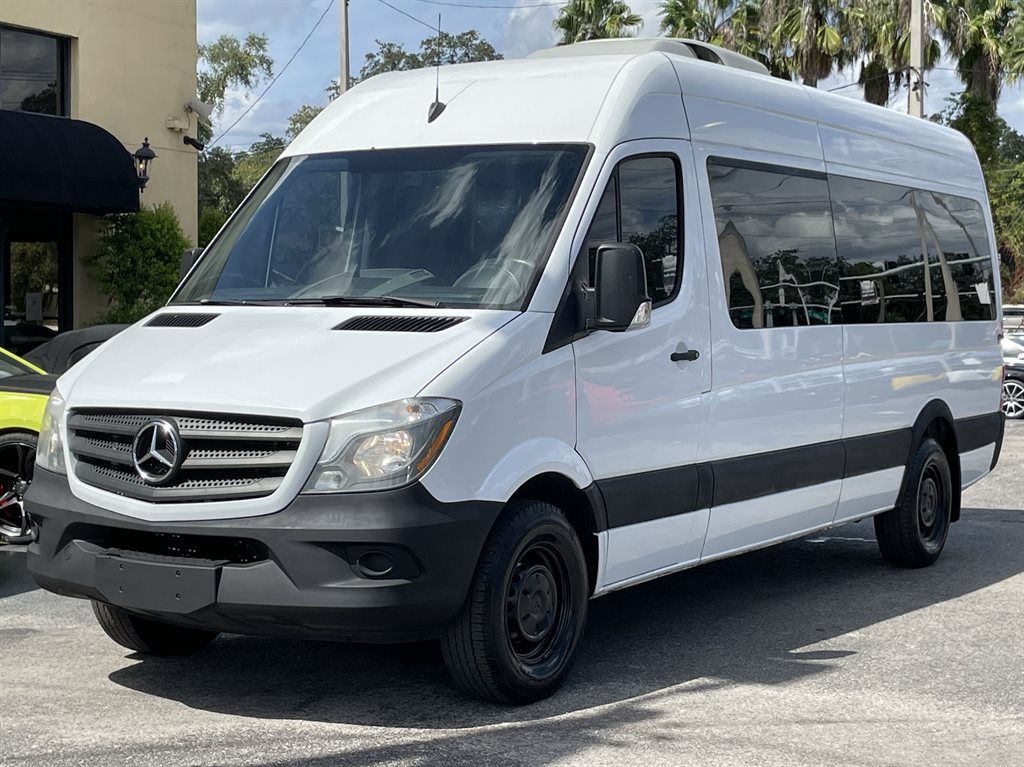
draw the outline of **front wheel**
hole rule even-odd
[[[897,566],[915,568],[929,566],[937,560],[945,544],[952,515],[953,493],[950,468],[944,451],[937,441],[930,438],[923,441],[909,464],[902,489],[895,508],[874,517],[876,536],[881,554],[886,561]]]
[[[589,591],[586,563],[578,537],[560,510],[549,504],[533,501],[512,502],[498,521],[485,546],[464,609],[440,640],[444,659],[456,683],[466,692],[478,698],[505,704],[524,705],[550,696],[563,682],[572,663],[585,623]]]
[[[146,655],[169,656],[190,654],[203,648],[217,637],[219,633],[166,624],[140,617],[114,605],[93,601],[92,606],[94,614],[101,627],[110,639],[126,648]]]

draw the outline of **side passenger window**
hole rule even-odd
[[[707,162],[727,301],[731,320],[737,328],[750,329],[835,324],[841,321],[839,302],[840,285],[828,185],[824,175],[805,171],[714,159]]]
[[[625,160],[618,165],[605,190],[585,242],[585,251],[592,259],[599,244],[613,242],[634,243],[643,253],[647,266],[648,291],[655,307],[673,298],[682,273],[680,218],[680,181],[677,162],[669,156],[648,156]]]
[[[991,253],[985,218],[980,205],[973,200],[888,184],[831,175],[829,182],[834,213],[837,248],[843,275],[841,297],[844,323],[851,324],[926,322],[994,319],[995,300]]]

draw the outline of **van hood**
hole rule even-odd
[[[518,312],[487,310],[438,310],[314,307],[234,306],[230,307],[166,307],[111,339],[60,378],[57,386],[71,407],[135,408],[201,411],[301,418],[306,423],[414,395],[462,355],[517,316]],[[464,317],[459,323],[436,332],[405,332],[335,329],[338,325],[356,317]],[[147,325],[156,317],[171,315],[215,314],[214,319],[195,327]]]

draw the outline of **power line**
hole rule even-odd
[[[335,0],[330,0],[323,13],[281,70],[275,75],[267,86],[260,94],[229,127],[217,136],[207,147],[211,148],[214,146],[238,124],[259,102],[273,86],[284,73],[299,54],[316,30],[334,4]]]
[[[426,27],[436,34],[437,30],[434,26],[399,8],[384,0],[377,0],[382,4],[418,23]]]

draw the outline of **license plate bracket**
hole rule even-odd
[[[95,559],[97,588],[108,602],[118,606],[156,612],[191,613],[215,602],[220,566],[197,566],[176,561],[139,559],[121,556],[101,555]]]

